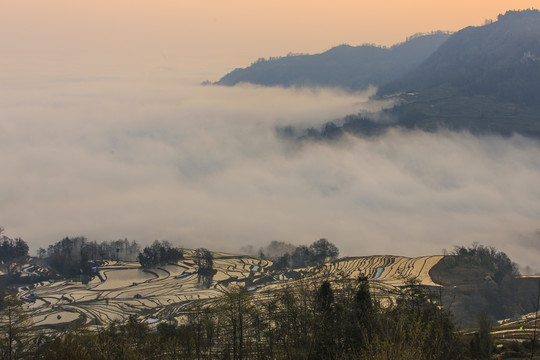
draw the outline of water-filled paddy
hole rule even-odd
[[[96,286],[93,290],[102,290],[115,289],[130,286],[134,284],[134,283],[138,284],[158,277],[153,273],[145,271],[141,269],[115,269],[113,270],[106,270],[104,273],[106,277],[106,281]]]
[[[131,315],[138,315],[142,320],[145,316],[174,318],[192,301],[207,301],[220,296],[234,285],[247,286],[254,296],[266,296],[271,291],[288,286],[294,287],[297,282],[296,276],[270,270],[271,262],[253,258],[229,256],[215,259],[214,266],[215,274],[210,283],[203,284],[199,282],[196,265],[186,250],[186,259],[174,264],[164,265],[144,271],[135,263],[108,263],[98,269],[102,279],[96,277],[87,284],[69,281],[61,281],[54,283],[46,282],[32,290],[21,288],[18,295],[27,301],[25,307],[36,325],[55,326],[68,323],[78,318],[80,314],[90,325],[95,319],[99,323],[106,323],[115,320],[127,319]],[[410,258],[391,256],[369,256],[364,257],[344,259],[330,263],[318,268],[297,269],[298,273],[303,273],[302,278],[308,282],[334,275],[355,279],[361,274],[370,278],[371,288],[374,293],[381,293],[403,284],[403,276],[416,276],[424,285],[434,285],[429,275],[429,269],[439,261],[441,257]],[[76,308],[75,312],[65,311],[66,307]],[[383,302],[391,302],[391,299],[381,298]]]

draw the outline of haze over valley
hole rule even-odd
[[[256,247],[275,239],[300,244],[323,236],[334,240],[345,254],[377,254],[392,253],[412,256],[437,253],[456,244],[478,242],[502,248],[521,264],[534,266],[538,248],[540,149],[537,141],[517,136],[506,138],[449,132],[391,131],[378,139],[347,137],[336,143],[292,143],[276,136],[276,126],[321,126],[324,122],[366,109],[372,111],[391,104],[367,100],[369,93],[347,93],[333,89],[299,90],[245,86],[236,88],[204,87],[182,84],[174,78],[154,81],[107,79],[53,82],[25,92],[24,104],[4,88],[1,108],[12,121],[4,122],[0,137],[3,155],[2,212],[7,233],[25,238],[33,247],[45,246],[65,236],[83,235],[98,240],[126,238],[144,243],[163,238],[190,248],[199,245],[230,251],[249,245]]]
[[[3,155],[0,213],[7,235],[24,237],[34,251],[63,237],[82,235],[97,241],[125,238],[145,243],[162,238],[186,247],[205,246],[216,250],[233,251],[249,247],[256,249],[273,239],[298,244],[324,237],[332,240],[348,255],[395,254],[410,256],[437,254],[458,244],[483,243],[506,251],[513,260],[538,272],[540,200],[540,148],[538,140],[521,133],[502,136],[485,132],[473,135],[466,129],[432,131],[426,126],[389,127],[375,137],[346,131],[336,140],[327,141],[328,124],[347,130],[353,114],[365,115],[376,124],[393,124],[399,119],[402,99],[375,96],[376,88],[352,91],[350,87],[265,87],[240,83],[233,87],[199,85],[203,78],[179,67],[159,67],[147,72],[120,71],[115,76],[102,71],[63,74],[49,67],[15,76],[5,71],[0,88],[2,114],[0,148]],[[526,119],[538,123],[538,114]],[[450,35],[438,34],[442,43]],[[437,51],[435,45],[423,57]]]

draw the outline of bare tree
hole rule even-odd
[[[26,333],[31,324],[27,314],[22,310],[22,302],[13,294],[9,294],[4,300],[3,319],[0,325],[0,346],[1,358],[9,360],[24,358],[30,350],[30,340],[27,333]]]
[[[533,335],[531,341],[531,354],[530,359],[532,360],[534,357],[535,349],[537,341],[537,329],[538,315],[540,304],[540,278],[538,282],[537,298],[535,311],[535,315]]]

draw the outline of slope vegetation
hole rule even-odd
[[[353,47],[348,45],[340,45],[320,54],[308,55],[291,55],[284,57],[265,59],[260,59],[247,68],[238,68],[221,78],[216,84],[230,86],[245,82],[267,86],[313,86],[340,87],[353,90],[363,89],[371,85],[378,85],[395,79],[405,74],[405,72],[415,67],[435,51],[450,35],[443,33],[435,33],[430,35],[415,36],[403,43],[395,45],[390,48],[385,48],[372,45],[365,45]]]
[[[379,96],[401,93],[401,104],[388,112],[398,121],[395,125],[407,128],[418,128],[429,131],[445,128],[453,130],[466,130],[476,134],[489,133],[500,134],[506,136],[516,133],[532,137],[540,137],[540,13],[537,9],[524,11],[511,11],[499,16],[498,21],[479,27],[468,27],[454,34],[422,64],[401,78],[379,87]]]
[[[533,105],[540,105],[540,93],[538,92],[540,84],[540,12],[536,10],[510,11],[498,17],[498,21],[479,27],[467,27],[454,34],[423,63],[400,79],[381,86],[380,94],[400,92],[432,92],[441,87],[461,95],[470,96],[493,96],[500,100]]]

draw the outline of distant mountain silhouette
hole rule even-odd
[[[463,130],[476,134],[494,134],[509,136],[515,133],[540,139],[540,12],[536,10],[510,11],[498,17],[498,21],[477,27],[468,27],[455,33],[430,56],[423,62],[400,78],[380,86],[377,96],[381,97],[397,95],[398,105],[383,112],[384,122],[376,121],[374,116],[367,114],[351,115],[336,124],[329,122],[319,130],[309,129],[303,132],[289,129],[285,134],[300,134],[296,137],[320,140],[335,139],[345,132],[363,136],[376,136],[382,134],[390,127],[436,131],[440,129]]]
[[[425,61],[416,68],[399,79],[382,86],[379,90],[379,94],[389,94],[399,92],[413,92],[417,93],[434,92],[451,93],[463,96],[492,96],[501,101],[507,101],[534,106],[540,105],[540,13],[537,9],[536,10],[510,11],[498,17],[498,21],[479,27],[467,27],[454,34]]]
[[[448,39],[449,35],[440,31],[432,34],[413,36],[405,42],[387,48],[370,45],[355,46],[341,45],[333,48],[323,53],[312,55],[290,55],[285,57],[265,59],[260,59],[247,68],[236,69],[225,76],[214,84],[232,86],[241,82],[245,82],[267,86],[314,86],[341,87],[352,90],[364,89],[371,85],[379,85],[397,79],[429,57],[442,43]]]

